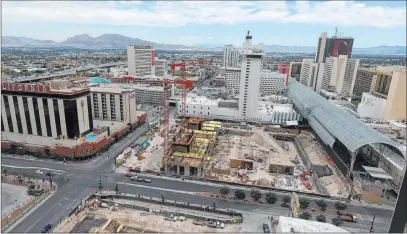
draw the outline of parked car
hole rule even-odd
[[[129,177],[131,177],[136,176],[130,173],[128,173],[124,176]]]
[[[177,221],[178,217],[172,214],[169,215],[165,217],[166,220],[175,221],[173,222]]]
[[[219,222],[219,220],[216,224],[217,228],[219,228],[224,229],[225,225],[223,222]]]
[[[193,223],[195,225],[199,225],[204,226],[205,224],[205,222],[204,221],[194,220]]]
[[[179,216],[179,221],[185,221],[187,219],[183,216]]]
[[[143,182],[150,183],[153,181],[149,179],[143,179]]]
[[[50,224],[45,225],[42,229],[41,232],[41,233],[45,233],[49,231],[52,227],[52,225]]]
[[[134,181],[143,182],[143,179],[137,176],[134,176],[130,178],[133,182]]]
[[[263,223],[265,224],[263,224],[263,229],[264,233],[270,233],[270,230],[268,224]]]
[[[44,172],[40,170],[36,170],[35,174],[36,173],[39,174],[43,174]]]

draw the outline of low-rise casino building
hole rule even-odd
[[[95,125],[93,118],[94,111],[91,93],[90,89],[85,87],[72,87],[69,83],[57,81],[51,83],[45,84],[38,84],[2,83],[1,104],[1,145],[2,151],[14,153],[31,153],[50,157],[57,156],[67,158],[79,159],[94,155],[105,147],[109,147],[110,144],[130,132],[135,123],[134,119],[130,124],[126,122],[112,120],[105,125],[101,124]],[[134,109],[136,104],[134,100]]]

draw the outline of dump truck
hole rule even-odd
[[[340,211],[336,212],[343,221],[352,222],[356,223],[358,219],[357,215],[355,215],[351,213],[347,213]]]

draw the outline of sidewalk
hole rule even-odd
[[[200,185],[204,185],[221,188],[221,187],[226,186],[230,188],[235,190],[240,189],[244,191],[249,192],[253,190],[254,189],[258,190],[263,193],[267,193],[271,191],[269,190],[259,189],[260,188],[253,187],[253,188],[242,185],[242,186],[224,184],[220,183],[215,183],[206,181],[202,181],[188,180],[187,179],[183,180],[179,178],[175,178],[166,176],[158,176],[153,174],[145,173],[138,173],[143,177],[155,178],[159,179],[175,181],[187,183],[191,183]],[[393,210],[395,207],[388,204],[377,205],[379,204],[370,204],[364,201],[360,202],[356,201],[351,201],[350,205],[351,204],[356,206],[365,207],[369,207],[389,210]],[[297,195],[301,198],[302,197],[311,200],[315,201],[321,199],[321,198],[312,197],[312,193],[311,196]],[[282,196],[286,195],[290,195],[291,193],[290,191],[284,192],[276,191],[272,191],[278,195]],[[339,200],[326,198],[322,198],[325,200],[330,200],[331,202],[335,202]]]
[[[393,210],[395,206],[395,204],[389,204],[385,203],[381,204],[369,204],[368,202],[364,201],[352,201],[349,203],[355,206],[367,207],[371,207],[375,208],[384,209]]]
[[[140,201],[134,200],[118,199],[114,199],[111,201],[123,204],[136,205],[136,206],[145,207],[150,209],[153,211],[157,211],[158,213],[162,213],[162,211],[170,213],[182,213],[207,218],[226,219],[230,219],[231,217],[232,216],[222,214],[212,213],[207,212],[198,210],[184,208],[158,204]]]

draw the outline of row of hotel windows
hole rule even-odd
[[[97,93],[93,93],[94,111],[94,115],[96,120],[97,119],[109,120],[107,110],[106,94],[101,94],[102,112],[102,118],[100,118],[100,114],[99,109],[100,111],[98,95]],[[116,120],[116,103],[115,101],[116,95],[110,95],[110,101],[109,99],[110,105],[110,110],[111,118],[112,120]],[[120,106],[120,116],[121,121],[124,121],[123,100],[123,96],[119,94]]]
[[[59,108],[58,99],[32,98],[33,110],[30,110],[27,97],[22,97],[22,107],[21,105],[22,112],[20,112],[20,108],[17,96],[12,96],[12,101],[11,103],[8,97],[10,96],[3,95],[4,107],[7,121],[3,121],[3,117],[1,120],[1,131],[6,131],[5,126],[7,123],[8,132],[14,132],[14,133],[34,135],[50,137],[58,137],[62,136],[61,114]],[[65,121],[66,136],[69,138],[74,138],[80,136],[78,121],[78,111],[76,99],[72,100],[63,100],[63,109],[65,118],[64,123]],[[90,106],[88,105],[90,129],[93,128],[91,112]],[[42,101],[44,117],[43,121],[41,121],[40,108],[39,109],[40,103]],[[56,135],[53,135],[51,123],[52,119],[55,123],[55,127]],[[13,123],[13,119],[15,119],[17,128],[15,130]],[[32,126],[31,117],[35,120],[35,126]],[[48,100],[52,100],[51,103],[52,107],[49,106]],[[90,96],[88,96],[87,101],[90,104]],[[42,123],[45,123],[44,127]],[[26,132],[24,131],[26,126]],[[51,112],[53,108],[53,113]],[[11,105],[13,105],[13,109]]]

